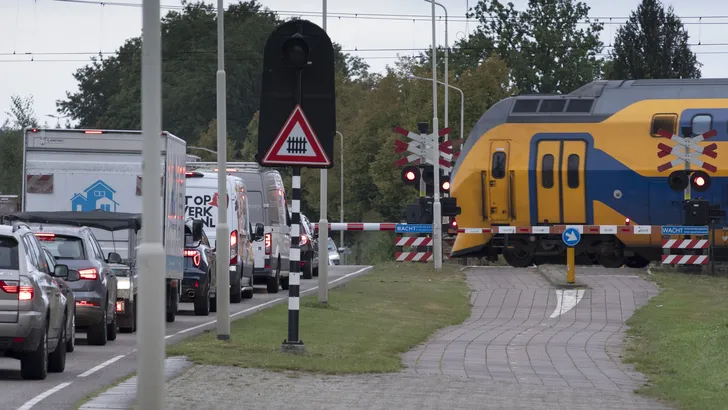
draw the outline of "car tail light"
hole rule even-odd
[[[79,275],[81,280],[94,280],[98,279],[98,273],[97,269],[93,268],[88,268],[90,269],[84,269],[78,270]]]
[[[239,231],[235,230],[230,234],[230,244],[231,248],[236,246],[237,245],[238,237],[238,232]]]
[[[18,293],[19,289],[19,286],[18,281],[0,281],[0,288],[6,293],[13,294]]]
[[[195,267],[199,267],[201,262],[201,255],[199,251],[195,250],[184,250],[184,257],[187,257],[192,258],[193,263]]]
[[[270,255],[271,253],[271,235],[270,233],[266,233],[265,236],[265,253],[266,255]]]
[[[307,244],[309,241],[309,240],[308,236],[304,234],[305,235],[301,235],[300,238],[299,246],[303,246]]]
[[[34,289],[29,279],[22,277],[21,278],[20,282],[16,281],[0,281],[0,287],[5,293],[12,294],[18,294],[18,301],[29,301],[33,299],[34,295]]]

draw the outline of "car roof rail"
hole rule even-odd
[[[13,232],[15,232],[23,227],[28,228],[26,229],[31,230],[31,228],[27,223],[23,222],[17,222],[13,224]]]

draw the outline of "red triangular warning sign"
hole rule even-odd
[[[279,165],[303,166],[307,165],[318,166],[327,166],[331,163],[313,130],[300,105],[296,105],[293,111],[261,161],[262,165],[272,164]]]

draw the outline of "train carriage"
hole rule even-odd
[[[692,199],[706,199],[724,209],[728,207],[728,79],[672,79],[662,80],[594,81],[566,95],[522,95],[508,98],[492,106],[478,121],[467,139],[451,176],[451,191],[462,210],[456,221],[462,228],[484,228],[496,226],[531,227],[561,225],[680,225],[684,223],[683,194],[667,185],[669,172],[685,168],[682,163],[671,169],[658,171],[659,166],[676,158],[673,154],[659,158],[657,144],[676,145],[659,134],[658,129],[682,136],[684,131],[697,135],[714,130],[716,135],[698,145],[718,144],[717,157],[699,156],[709,170],[711,184],[704,192],[692,191]],[[559,234],[534,235],[532,229],[507,236],[489,233],[459,233],[453,247],[451,257],[496,257],[501,253],[513,267],[565,260],[565,247]],[[576,250],[581,259],[609,267],[639,267],[661,258],[662,238],[660,230],[644,235],[625,233],[584,235]],[[725,229],[716,233],[716,257],[728,260],[728,246]],[[727,224],[724,218],[717,225],[720,229]]]

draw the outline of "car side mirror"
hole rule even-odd
[[[203,234],[203,224],[202,220],[197,219],[199,220],[193,220],[192,225],[192,237],[193,242],[199,242],[202,240]]]
[[[343,253],[346,249],[347,248],[341,247],[340,247],[336,250],[340,253]]]
[[[79,272],[76,270],[69,270],[68,276],[66,279],[66,281],[72,282],[81,280]]]
[[[55,266],[54,271],[54,276],[60,278],[68,278],[69,274],[69,270],[67,265],[60,265],[60,264]]]
[[[256,223],[255,231],[255,235],[258,239],[263,237],[265,235],[264,230],[264,225],[261,223]]]
[[[122,262],[122,260],[119,254],[114,252],[110,252],[108,255],[107,263],[109,263],[118,264]]]

